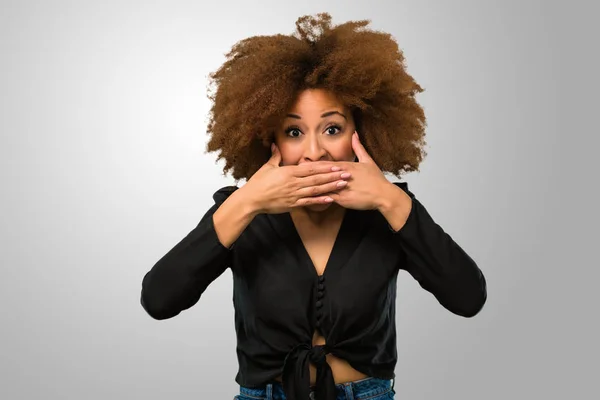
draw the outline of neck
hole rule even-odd
[[[345,208],[342,207],[335,203],[332,203],[328,208],[322,211],[316,211],[312,210],[307,207],[299,207],[291,211],[291,215],[296,219],[300,220],[304,220],[313,224],[317,225],[321,225],[329,223],[331,221],[341,217],[345,213]]]

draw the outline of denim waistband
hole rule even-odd
[[[336,384],[337,395],[338,399],[351,400],[358,398],[368,398],[394,390],[394,379],[384,379],[369,377],[360,380],[344,383]],[[286,399],[281,382],[273,382],[260,387],[248,387],[240,386],[240,394],[246,397],[269,400],[284,400]],[[310,399],[314,399],[314,392],[311,391],[311,395]]]

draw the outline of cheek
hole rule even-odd
[[[286,144],[281,144],[278,146],[282,157],[282,165],[293,165],[297,164],[298,158],[298,151],[294,146],[284,145]]]
[[[336,160],[340,160],[349,161],[353,161],[355,156],[352,147],[351,140],[344,140],[334,147],[336,149],[332,149],[332,154]]]

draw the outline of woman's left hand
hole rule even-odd
[[[351,172],[351,177],[344,188],[332,193],[327,193],[336,203],[346,208],[361,210],[368,210],[379,209],[382,204],[383,197],[390,193],[390,186],[394,185],[387,180],[383,173],[361,144],[357,133],[354,133],[352,139],[352,147],[354,152],[358,159],[358,162],[342,162],[344,171]]]

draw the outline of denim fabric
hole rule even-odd
[[[393,385],[393,380],[389,380],[376,378],[366,378],[361,380],[339,384],[336,385],[337,391],[337,400],[393,400],[395,392]],[[254,388],[240,387],[240,394],[234,397],[234,400],[286,400],[286,398],[281,384],[277,382],[271,383],[259,388]],[[314,400],[314,391],[311,395],[309,400]]]

